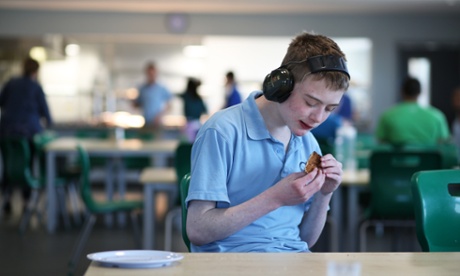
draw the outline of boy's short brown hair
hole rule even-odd
[[[294,83],[300,83],[310,71],[306,62],[298,62],[301,61],[306,61],[307,58],[322,55],[332,55],[341,57],[346,60],[345,54],[340,49],[336,42],[326,36],[304,32],[292,39],[281,65],[287,67],[294,77]],[[327,86],[333,90],[347,90],[349,85],[349,77],[343,73],[334,71],[325,71],[312,74],[312,75],[315,80],[325,80]]]

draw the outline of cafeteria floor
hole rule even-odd
[[[54,234],[48,234],[44,225],[40,225],[35,216],[23,237],[19,234],[18,227],[22,209],[22,202],[19,191],[13,195],[13,209],[10,215],[3,214],[0,218],[0,275],[22,276],[33,275],[68,275],[67,264],[75,241],[81,229],[81,225],[72,224],[71,229],[65,229],[62,224]],[[136,249],[134,244],[132,228],[130,224],[123,227],[116,225],[109,227],[105,226],[103,218],[99,218],[91,234],[88,242],[84,250],[74,275],[83,275],[90,263],[86,255],[93,252]],[[368,251],[420,251],[415,236],[415,231],[405,231],[397,230],[400,238],[396,248],[392,242],[391,233],[386,230],[384,237],[377,237],[374,230],[369,230]],[[167,202],[166,196],[159,196],[157,209],[158,213],[155,250],[164,250],[164,218]],[[182,241],[180,229],[174,229],[172,251],[181,252],[187,252],[186,248]],[[319,241],[311,251],[318,252],[328,251],[328,235],[329,229],[327,225]],[[141,186],[127,192],[128,196],[133,198],[141,196]]]

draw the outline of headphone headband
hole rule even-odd
[[[311,71],[311,73],[315,73],[325,71],[336,71],[341,72],[347,75],[350,80],[350,76],[345,61],[342,57],[338,56],[330,55],[325,56],[321,55],[317,55],[319,56],[314,56],[306,59],[306,61]]]

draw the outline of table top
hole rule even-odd
[[[175,184],[177,181],[177,177],[176,172],[174,168],[159,168],[149,167],[142,170],[139,179],[140,183],[145,184],[166,183],[171,183]]]
[[[340,185],[349,186],[365,186],[369,184],[370,178],[370,173],[369,169],[358,169],[360,170],[355,170],[351,171],[345,170],[343,171],[342,180],[342,184]]]
[[[67,151],[76,149],[77,144],[79,144],[89,152],[116,151],[124,151],[133,152],[143,150],[141,151],[158,152],[173,152],[177,147],[180,141],[172,139],[162,139],[156,140],[126,139],[122,140],[108,139],[81,138],[69,137],[60,137],[48,143],[45,147],[45,151]]]
[[[183,253],[184,259],[165,267],[143,269],[139,268],[133,269],[104,267],[92,262],[85,274],[86,276],[101,275],[125,276],[136,275],[201,275],[250,275],[254,276],[261,275],[351,275],[355,276],[362,275],[431,275],[460,275],[460,252],[452,253],[424,253],[419,252],[415,253]]]

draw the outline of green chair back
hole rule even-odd
[[[4,164],[5,176],[11,184],[21,185],[24,186],[28,186],[33,189],[37,189],[42,187],[41,183],[37,177],[36,179],[33,175],[31,165],[31,152],[29,142],[26,138],[9,138],[7,139],[2,139],[1,144],[1,148],[4,160]]]
[[[75,135],[78,138],[89,138],[106,139],[110,138],[110,134],[112,130],[109,128],[95,128],[97,127],[93,128],[83,129],[83,128],[76,130]]]
[[[317,141],[320,147],[322,154],[323,155],[330,154],[334,154],[334,141],[330,139],[322,138],[316,138]]]
[[[441,143],[443,144],[429,145],[406,145],[405,144],[404,149],[409,150],[435,150],[440,152],[443,161],[442,166],[443,169],[451,169],[454,167],[459,165],[458,159],[457,156],[457,148],[455,144],[453,143]]]
[[[33,139],[35,147],[35,151],[38,161],[40,176],[41,180],[44,181],[46,177],[46,153],[45,148],[47,144],[58,138],[58,134],[52,131],[45,131],[34,135]],[[62,185],[69,184],[67,183],[72,182],[78,178],[80,174],[80,169],[78,165],[68,161],[66,156],[56,156],[56,170],[55,183],[57,186]]]
[[[416,172],[426,170],[440,169],[442,165],[442,159],[439,151],[413,151],[397,150],[391,151],[383,150],[381,151],[373,151],[370,160],[370,195],[371,193],[370,207],[366,216],[371,217],[385,219],[406,219],[414,217],[413,204],[411,189],[411,177]]]
[[[83,201],[88,209],[92,212],[96,211],[97,205],[92,195],[90,179],[90,162],[88,154],[81,145],[78,145],[77,148],[78,155],[78,159],[81,171],[80,184],[80,193]]]
[[[125,132],[125,139],[134,139],[149,140],[153,140],[155,137],[153,130],[149,129],[136,129],[132,128],[134,129],[126,129]]]
[[[188,194],[190,182],[190,178],[191,178],[189,173],[187,173],[181,178],[180,187],[181,208],[182,210],[182,238],[188,249],[190,252],[190,241],[187,234],[186,230],[187,214],[187,208],[185,202],[186,199]]]
[[[34,143],[36,151],[36,152],[40,166],[40,171],[43,176],[46,169],[45,164],[46,164],[45,147],[48,143],[54,140],[57,136],[55,133],[49,132],[45,132],[41,133],[37,133],[33,138]]]
[[[430,252],[443,252],[460,251],[460,170],[434,170],[415,173],[412,178],[412,188],[414,199],[414,205],[417,236],[423,251]]]
[[[356,143],[356,147],[359,149],[371,149],[377,146],[378,144],[377,139],[376,139],[374,134],[372,133],[357,132]]]
[[[174,165],[177,179],[178,179],[178,185],[180,185],[180,182],[184,176],[185,175],[191,171],[191,158],[192,144],[188,142],[184,141],[181,141],[175,151]],[[181,205],[180,197],[178,197],[177,205]]]
[[[143,202],[139,201],[117,200],[100,202],[95,200],[92,193],[90,178],[90,160],[88,155],[86,151],[80,144],[77,147],[78,158],[81,171],[80,186],[80,193],[83,201],[86,207],[90,212],[94,214],[107,213],[111,213],[121,211],[130,211],[136,209],[141,209],[143,206]]]

